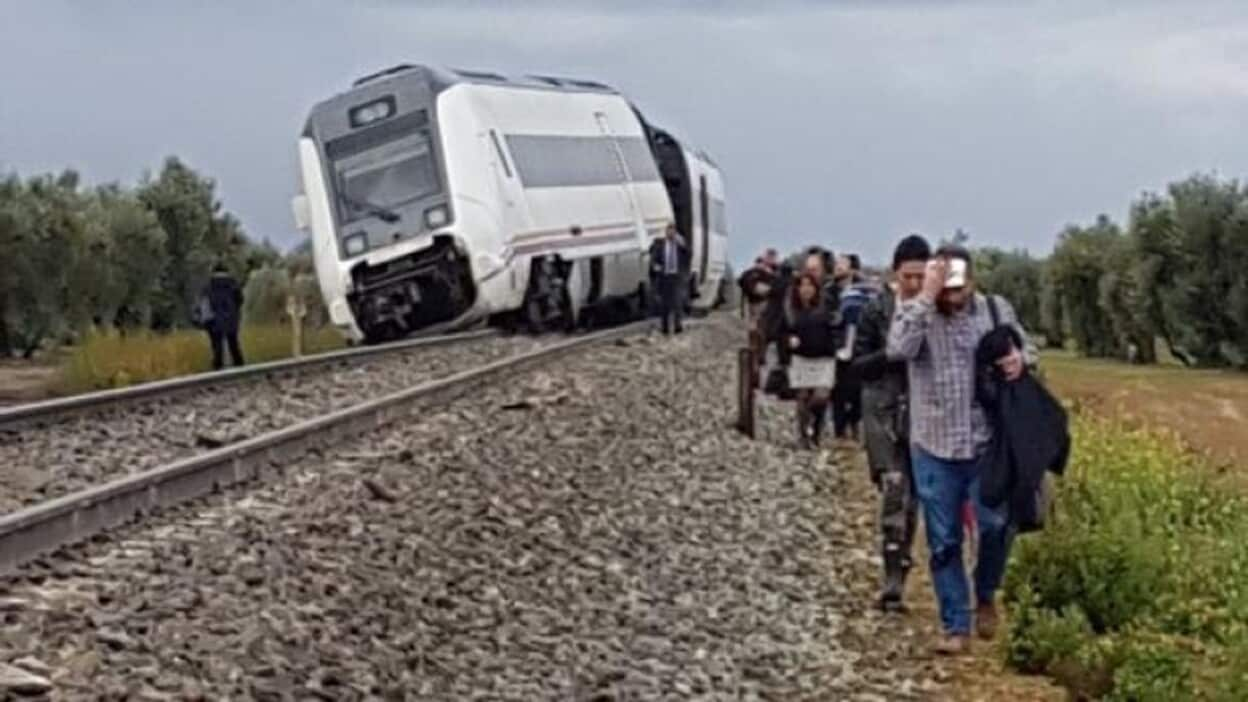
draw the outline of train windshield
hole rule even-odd
[[[423,130],[408,134],[359,153],[341,156],[334,161],[340,213],[343,222],[351,222],[425,198],[438,192],[439,186],[429,135]]]

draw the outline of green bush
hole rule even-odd
[[[1231,699],[1248,688],[1248,654],[1241,651],[1248,625],[1248,501],[1209,481],[1214,472],[1171,435],[1126,427],[1079,413],[1074,414],[1072,464],[1057,490],[1055,513],[1044,533],[1019,539],[1007,578],[1005,596],[1012,615],[1003,653],[1008,663],[1019,671],[1052,675],[1079,695],[1131,700],[1210,698]]]
[[[1112,691],[1106,699],[1123,702],[1166,702],[1193,698],[1194,692],[1192,670],[1192,652],[1185,649],[1179,642],[1160,636],[1137,635],[1125,638],[1120,644],[1121,648],[1118,654],[1120,663],[1114,671]]]
[[[1214,682],[1215,694],[1214,698],[1221,701],[1230,702],[1248,699],[1248,637],[1243,637],[1227,647],[1228,654],[1223,664],[1218,667],[1216,679]]]
[[[1023,587],[1019,592],[1011,611],[1010,632],[1006,644],[1006,657],[1009,664],[1022,672],[1033,673],[1042,673],[1076,661],[1081,649],[1092,634],[1092,629],[1082,609],[1077,606],[1068,606],[1059,612],[1039,605],[1034,591]]]

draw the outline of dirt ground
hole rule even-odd
[[[999,642],[1004,634],[1004,622],[998,633],[998,640],[991,642],[973,640],[973,655],[950,660],[953,676],[950,682],[958,702],[997,702],[1004,699],[1013,702],[1062,702],[1068,698],[1064,690],[1042,677],[1019,675],[1006,670],[1002,664]],[[920,516],[919,525],[920,532],[916,537],[913,556],[915,565],[907,584],[906,602],[908,611],[897,618],[895,630],[898,636],[917,636],[919,643],[919,655],[927,655],[925,647],[937,640],[939,618],[927,566],[928,554]],[[851,499],[872,500],[878,494],[868,480],[864,454],[860,450],[838,447],[837,454],[850,464]],[[873,513],[862,526],[863,532],[873,535],[879,532]],[[969,544],[964,547],[969,571],[974,566]]]
[[[0,360],[0,406],[15,404],[43,399],[50,395],[49,389],[56,376],[57,370],[55,366],[47,363],[12,360]]]

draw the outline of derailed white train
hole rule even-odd
[[[420,329],[452,327],[486,319],[526,322],[533,327],[574,326],[588,309],[625,304],[639,312],[648,301],[648,246],[672,222],[692,245],[691,308],[708,309],[720,301],[726,265],[726,230],[722,179],[718,169],[705,155],[687,148],[667,133],[649,125],[621,94],[600,83],[537,76],[520,78],[403,64],[360,79],[347,91],[313,107],[299,144],[302,191],[292,202],[297,225],[310,233],[318,279],[332,322],[357,340],[382,341]]]

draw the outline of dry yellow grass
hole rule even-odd
[[[1216,465],[1240,464],[1248,457],[1248,433],[1242,430],[1243,419],[1248,418],[1248,374],[1226,370],[1196,370],[1168,364],[1148,366],[1081,358],[1069,352],[1046,352],[1042,361],[1048,383],[1059,396],[1101,414],[1136,425],[1175,432],[1190,449],[1210,456]]]
[[[54,389],[60,394],[71,394],[148,382],[211,370],[211,353],[207,334],[201,331],[185,330],[164,334],[142,331],[123,332],[111,330],[92,332],[85,336],[62,363],[59,378]],[[251,325],[241,329],[240,342],[247,363],[257,363],[282,359],[291,356],[291,328],[284,325]],[[346,342],[332,327],[306,331],[304,337],[304,353],[310,354],[341,348]]]

